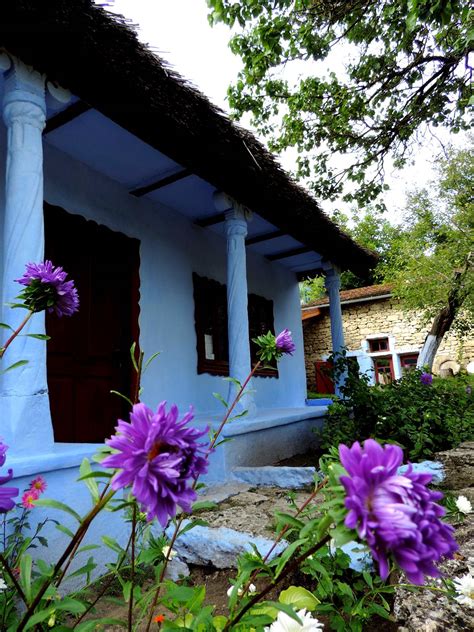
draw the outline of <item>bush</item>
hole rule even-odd
[[[414,369],[399,380],[384,386],[371,386],[367,376],[354,376],[349,373],[343,388],[344,399],[337,401],[329,408],[327,421],[323,429],[317,431],[321,438],[321,447],[325,449],[337,444],[363,440],[370,437],[400,445],[404,448],[406,456],[412,461],[430,458],[437,452],[455,447],[464,441],[474,439],[474,397],[472,384],[473,380],[467,376],[444,378],[433,377],[432,384],[426,384],[421,381],[422,372]],[[336,365],[336,372],[344,370],[345,359],[341,359]]]

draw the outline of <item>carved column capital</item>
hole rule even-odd
[[[246,218],[244,213],[240,210],[235,210],[231,209],[225,213],[225,223],[226,233],[228,237],[239,236],[244,240],[247,235],[248,231]]]
[[[335,291],[339,292],[341,283],[340,282],[340,276],[338,272],[333,268],[327,271],[324,280],[325,286],[328,291]]]

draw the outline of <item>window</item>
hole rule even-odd
[[[386,338],[369,339],[369,349],[371,353],[383,351],[389,351],[389,341],[388,337],[384,337]]]
[[[195,324],[197,337],[198,373],[210,373],[214,375],[229,375],[228,339],[227,320],[227,295],[226,286],[214,280],[202,277],[194,273],[193,277],[195,312]],[[271,330],[274,334],[273,309],[273,301],[251,293],[248,297],[248,306],[249,328],[251,359],[253,365],[257,360],[257,347],[252,339]],[[277,367],[257,370],[257,375],[278,377]]]
[[[375,375],[376,383],[382,385],[387,384],[394,380],[394,376],[393,365],[391,357],[379,357],[373,359]]]
[[[400,356],[400,361],[402,373],[406,373],[416,368],[418,357],[418,353],[413,353],[411,354],[405,354]]]

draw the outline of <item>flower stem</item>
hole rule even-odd
[[[242,396],[248,384],[255,373],[261,365],[260,359],[252,369],[247,377],[240,387],[233,401],[229,407],[223,419],[214,435],[206,452],[205,457],[207,459],[213,450],[218,438],[229,419],[232,412]],[[149,632],[155,610],[160,594],[161,587],[169,560],[172,548],[178,536],[180,528],[186,514],[182,513],[177,520],[175,529],[171,538],[169,549],[164,561],[163,567],[160,574],[156,591],[150,610],[149,618],[146,627],[145,632]],[[196,488],[199,478],[199,474],[194,480],[192,489]]]
[[[311,555],[312,555],[329,542],[330,538],[329,533],[325,537],[312,547],[298,557],[282,571],[278,578],[270,582],[243,607],[234,618],[229,619],[221,632],[226,632],[231,629],[231,626],[237,624],[248,611],[285,578],[299,567],[301,563]]]
[[[0,350],[0,359],[3,357],[7,349],[13,341],[20,333],[23,329],[32,316],[34,312],[30,310],[22,322],[18,327],[12,334],[5,344]]]
[[[65,550],[55,565],[52,575],[45,580],[20,622],[17,632],[21,632],[25,627],[28,621],[43,597],[47,589],[55,579],[61,570],[62,566],[66,561],[75,549],[78,541],[80,542],[94,519],[102,509],[111,499],[116,492],[112,490],[106,495],[100,498],[96,504],[85,517]]]
[[[25,595],[21,587],[9,565],[7,560],[1,552],[0,554],[0,562],[2,566],[5,570],[10,578],[18,594],[27,606],[27,600]]]
[[[121,567],[126,558],[126,555],[131,545],[132,534],[131,532],[129,539],[125,548],[121,554],[118,562],[116,566],[114,571],[110,573],[109,579],[103,584],[101,589],[99,593],[95,596],[93,600],[87,607],[87,608],[74,623],[72,627],[74,629],[92,609],[103,596],[107,590],[116,578],[118,571]],[[100,576],[102,581],[107,575],[103,575],[105,576]]]
[[[320,491],[328,482],[328,478],[326,478],[320,482],[309,496],[304,502],[298,509],[294,515],[295,519],[299,516]],[[275,540],[263,559],[263,562],[266,563],[279,542],[291,526],[287,524],[278,534]],[[258,574],[258,570],[255,570],[248,581],[243,590],[243,595],[246,594],[250,585],[255,579]]]
[[[134,586],[135,576],[135,552],[136,530],[137,510],[137,506],[135,502],[133,505],[132,523],[131,538],[131,586],[129,598],[128,617],[128,632],[132,632],[132,627],[133,619],[132,621],[133,609]]]

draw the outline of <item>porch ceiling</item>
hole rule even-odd
[[[217,188],[121,127],[93,108],[82,107],[75,97],[70,105],[61,110],[49,110],[44,136],[45,142],[119,183],[127,189],[128,193],[166,206],[200,224],[207,230],[211,230],[225,237],[223,217],[215,211],[213,196]],[[248,225],[248,250],[260,254],[300,275],[321,268],[322,256],[256,213]]]

